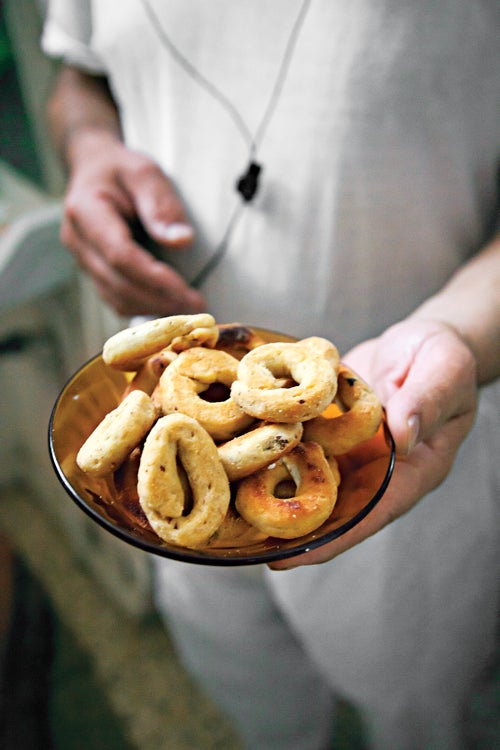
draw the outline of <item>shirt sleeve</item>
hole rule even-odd
[[[92,13],[90,0],[48,0],[47,5],[41,39],[41,49],[49,56],[63,60],[67,64],[72,65],[94,74],[105,74],[106,70],[103,62],[99,56],[92,48]]]

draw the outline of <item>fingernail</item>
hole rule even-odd
[[[407,436],[407,452],[410,453],[416,445],[418,441],[420,426],[420,420],[418,415],[413,415],[409,417],[407,424],[408,429]]]
[[[158,237],[169,242],[177,242],[192,239],[193,235],[193,230],[189,225],[182,223],[173,223],[168,225],[162,224],[155,224],[154,227],[155,232]]]

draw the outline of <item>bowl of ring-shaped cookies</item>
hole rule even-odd
[[[120,331],[105,342],[102,352],[81,367],[63,388],[53,408],[49,428],[49,453],[57,476],[71,499],[91,518],[120,539],[153,554],[198,564],[239,565],[266,563],[300,554],[332,541],[360,523],[382,498],[392,474],[396,454],[382,406],[372,388],[342,362],[334,343],[316,335],[301,339],[240,323],[218,324],[210,314],[161,317]]]

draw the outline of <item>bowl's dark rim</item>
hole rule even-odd
[[[91,358],[68,379],[56,400],[51,412],[48,429],[48,445],[51,462],[59,480],[66,492],[81,510],[102,527],[115,536],[137,548],[155,555],[179,561],[206,565],[223,566],[241,566],[261,564],[287,559],[311,551],[336,539],[360,523],[373,509],[384,495],[393,473],[395,464],[395,445],[393,437],[385,421],[384,426],[385,439],[389,447],[388,465],[382,482],[374,496],[359,512],[345,523],[333,530],[315,539],[297,544],[292,548],[285,550],[278,549],[280,540],[276,540],[276,548],[240,557],[224,557],[182,548],[156,546],[137,537],[132,533],[118,527],[97,512],[83,500],[70,483],[62,470],[56,457],[53,442],[53,432],[54,422],[58,408],[67,388],[71,385],[76,375],[102,355],[98,354]]]

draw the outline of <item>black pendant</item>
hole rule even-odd
[[[262,169],[261,165],[255,162],[250,162],[247,170],[238,180],[236,184],[236,188],[246,202],[251,202],[258,191],[259,183],[259,176]]]

